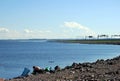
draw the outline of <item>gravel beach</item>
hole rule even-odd
[[[102,60],[102,59],[92,63],[86,62],[88,63],[74,63],[70,66],[66,66],[66,67],[59,70],[60,71],[55,71],[55,73],[52,73],[48,72],[40,74],[34,75],[31,74],[26,77],[19,78],[15,78],[7,80],[4,81],[120,81],[120,56],[119,56],[117,57],[116,57],[112,59]]]

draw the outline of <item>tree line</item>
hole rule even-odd
[[[120,35],[109,35],[111,36],[103,34],[101,35],[97,35],[97,39],[104,38],[120,38]],[[91,39],[95,38],[95,37],[91,35],[89,36],[85,36],[85,39]]]

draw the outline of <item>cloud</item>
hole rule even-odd
[[[45,33],[51,33],[53,31],[47,30],[40,30],[36,32]]]
[[[90,29],[84,26],[83,26],[80,24],[76,22],[64,22],[64,26],[71,28],[75,28],[87,31],[90,31]]]
[[[27,33],[33,33],[33,31],[28,29],[24,29],[24,32]]]
[[[0,28],[0,39],[23,39],[36,38],[52,38],[54,34],[51,30],[45,30],[35,29],[31,29],[31,30],[26,28],[26,29],[21,30],[23,31],[19,30],[9,29],[1,27]]]
[[[0,39],[17,39],[18,37],[18,39],[23,37],[25,35],[21,35],[23,34],[19,31],[11,29],[5,28],[1,27],[3,28],[0,28]]]
[[[64,27],[70,28],[70,30],[72,30],[71,32],[73,32],[73,29],[78,29],[76,32],[78,32],[78,30],[83,30],[83,31],[81,31],[81,32],[84,32],[84,33],[82,33],[83,35],[95,35],[96,33],[93,31],[91,29],[76,22],[64,22]],[[80,34],[80,31],[79,31]]]
[[[52,36],[52,31],[50,30],[45,30],[35,29],[29,30],[31,29],[25,29],[20,33],[23,33],[23,38],[49,38],[47,37]]]
[[[0,32],[5,32],[3,33],[9,32],[9,29],[1,27],[0,30]]]

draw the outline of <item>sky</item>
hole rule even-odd
[[[82,38],[82,37],[91,35],[96,36],[99,34],[105,34],[109,35],[120,34],[120,4],[120,0],[0,0],[0,39],[30,39],[34,38],[47,39],[76,38]]]

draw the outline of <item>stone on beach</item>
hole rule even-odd
[[[70,66],[66,66],[66,67],[62,69],[58,66],[55,67],[55,73],[46,73],[35,75],[30,75],[27,77],[14,79],[8,80],[4,80],[7,81],[120,81],[120,56],[118,57],[116,57],[112,59],[102,60],[97,60],[96,62],[90,63],[89,62],[83,63],[74,63]]]

